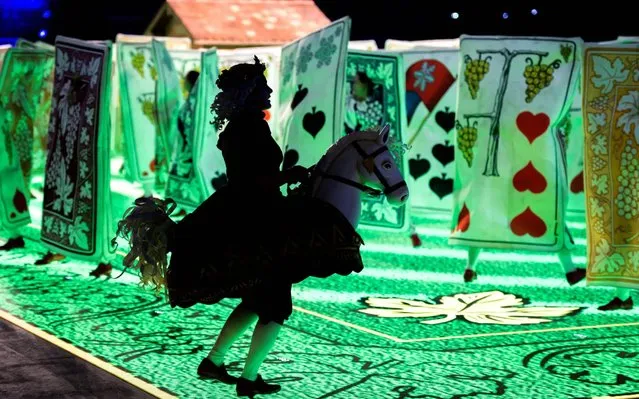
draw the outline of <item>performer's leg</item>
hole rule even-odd
[[[251,345],[244,369],[241,377],[250,381],[255,381],[258,375],[258,371],[261,365],[273,347],[280,331],[282,327],[282,325],[273,321],[266,323],[258,322],[252,337]]]
[[[0,251],[6,251],[18,248],[25,248],[25,242],[18,229],[6,228],[6,239],[7,239],[6,243],[0,246]]]
[[[467,251],[467,263],[466,268],[464,274],[464,282],[471,282],[477,278],[477,274],[475,269],[481,249],[477,247],[469,247]]]
[[[241,304],[235,308],[228,318],[219,335],[212,349],[207,357],[215,366],[221,366],[224,362],[225,356],[232,345],[235,342],[240,338],[249,327],[255,324],[258,318],[258,315]]]
[[[626,288],[617,288],[615,294],[615,298],[607,304],[597,308],[602,311],[623,310],[631,310],[634,305],[632,298],[630,294],[630,289]]]
[[[253,335],[249,352],[242,375],[237,384],[236,389],[238,396],[251,396],[257,394],[266,394],[278,392],[282,387],[277,384],[267,384],[258,373],[260,367],[273,347],[284,322],[290,315],[292,311],[291,284],[278,281],[274,281],[264,286],[259,298],[263,301],[259,304],[258,314],[260,318]]]
[[[571,252],[568,248],[564,247],[559,251],[558,255],[560,262],[563,266],[566,278],[570,285],[574,285],[581,281],[585,278],[586,274],[586,268],[577,268],[572,261],[572,257]]]

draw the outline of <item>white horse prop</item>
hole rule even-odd
[[[347,246],[353,250],[348,254],[361,262],[358,243],[362,242],[355,230],[360,219],[362,196],[367,195],[385,197],[390,206],[400,206],[406,204],[409,196],[408,187],[395,161],[393,151],[403,149],[389,137],[388,125],[380,129],[353,132],[343,137],[330,147],[317,164],[311,168],[308,179],[297,188],[289,191],[291,212],[297,212],[287,237],[282,237],[281,246],[271,253],[275,256],[285,256],[279,262],[287,260],[312,268],[311,263],[316,264],[314,277],[326,277],[334,272],[323,267],[334,264],[313,253],[313,238],[322,235],[329,240],[334,238],[337,224],[342,223],[350,228],[341,230],[353,237],[355,245],[338,241],[336,251],[343,251],[336,262],[345,257],[344,252]],[[118,234],[131,244],[123,263],[128,268],[138,259],[134,267],[140,271],[142,284],[153,283],[157,289],[165,287],[168,266],[167,255],[170,250],[170,236],[177,237],[176,228],[182,222],[174,223],[169,216],[175,205],[173,200],[142,199],[128,210],[118,225]],[[207,237],[206,248],[211,251],[216,242],[215,237]],[[222,242],[223,248],[217,248],[222,252],[232,249]],[[338,216],[336,220],[325,220],[324,215]],[[235,267],[236,279],[242,278],[240,270]],[[305,223],[297,224],[297,219],[308,219]],[[215,227],[215,221],[203,221]],[[249,252],[252,248],[243,248],[240,252]],[[188,224],[183,226],[181,231],[189,230]],[[305,229],[296,226],[311,226],[311,230]],[[175,252],[172,256],[186,256]],[[339,223],[339,213],[344,218]],[[224,232],[224,226],[216,227]],[[313,200],[322,206],[313,205]],[[313,226],[321,226],[316,231]],[[348,274],[349,270],[344,270],[344,275]],[[189,242],[194,239],[183,238]],[[218,259],[221,265],[225,262]],[[237,243],[229,242],[231,246]]]
[[[378,131],[374,129],[358,132],[353,132],[339,140],[332,146],[328,150],[311,172],[311,182],[312,188],[310,196],[330,204],[340,211],[353,227],[357,227],[361,213],[362,195],[380,196],[385,195],[389,204],[393,206],[400,206],[406,204],[409,194],[407,185],[395,161],[389,148],[389,128],[387,124]]]

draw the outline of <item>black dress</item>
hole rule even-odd
[[[195,211],[176,224],[170,242],[171,260],[166,278],[171,306],[189,307],[197,303],[214,304],[225,298],[242,298],[243,304],[258,314],[261,320],[282,323],[292,312],[291,285],[311,276],[326,277],[336,273],[343,275],[361,271],[363,267],[359,251],[362,240],[342,214],[331,205],[308,197],[284,197],[276,184],[266,187],[258,183],[262,177],[278,175],[283,158],[282,151],[272,137],[268,126],[261,113],[243,113],[232,120],[221,134],[218,143],[226,164],[228,183],[202,203]]]

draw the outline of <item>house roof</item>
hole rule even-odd
[[[315,4],[312,0],[167,0],[166,4],[188,31],[195,46],[236,45],[279,45],[288,43],[308,34],[330,23],[330,21]]]

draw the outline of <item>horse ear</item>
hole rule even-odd
[[[386,124],[380,131],[379,135],[380,143],[380,144],[384,145],[388,142],[389,136],[390,128],[388,124]]]

